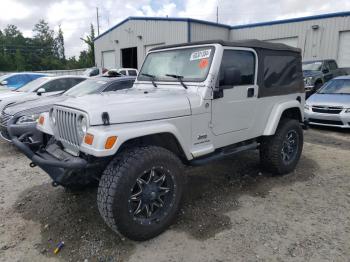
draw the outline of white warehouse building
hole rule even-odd
[[[303,60],[330,59],[335,59],[341,67],[350,67],[350,12],[343,12],[314,16],[260,23],[237,26],[232,26],[187,18],[130,17],[103,33],[95,39],[95,60],[96,66],[109,69],[125,67],[130,68],[140,68],[148,51],[156,46],[216,39],[232,41],[250,39],[256,39],[278,43],[283,43],[302,49]]]

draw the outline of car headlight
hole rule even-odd
[[[304,77],[304,81],[305,85],[309,86],[312,85],[312,79],[314,78],[310,77],[306,77],[305,79]]]
[[[86,117],[82,116],[81,115],[78,119],[77,124],[77,130],[80,137],[84,137],[87,132],[88,126]]]
[[[306,104],[304,106],[305,111],[306,110],[310,110],[310,105]]]
[[[29,124],[36,123],[38,120],[40,116],[40,113],[36,113],[36,114],[21,116],[16,122],[16,124]]]

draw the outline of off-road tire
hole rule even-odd
[[[274,175],[281,175],[286,174],[292,172],[295,168],[300,158],[302,152],[303,146],[303,131],[300,124],[298,120],[285,118],[281,120],[276,131],[275,135],[263,138],[260,145],[260,160],[262,167],[266,170],[270,172]],[[297,136],[297,146],[295,155],[292,160],[288,164],[283,161],[282,152],[283,144],[285,140],[287,135],[290,131],[294,131]]]
[[[147,146],[145,147],[137,147],[125,150],[115,157],[106,168],[99,183],[97,198],[98,209],[106,224],[114,231],[123,235],[132,240],[141,241],[155,237],[164,231],[173,221],[179,209],[185,184],[185,176],[183,173],[183,165],[180,160],[176,155],[164,148],[153,146]],[[160,213],[165,216],[159,221],[148,224],[143,224],[135,220],[134,215],[130,209],[130,197],[133,186],[139,177],[149,169],[153,170],[154,166],[160,166],[168,171],[174,181],[175,188],[171,194],[173,201],[169,207],[168,212]]]

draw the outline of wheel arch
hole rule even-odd
[[[120,146],[117,152],[117,153],[127,148],[138,146],[151,146],[149,145],[162,147],[170,151],[176,155],[181,159],[181,161],[185,162],[188,160],[185,152],[178,138],[173,133],[169,132],[161,132],[159,133],[149,134],[141,136],[131,138],[123,142]]]
[[[274,106],[270,115],[268,119],[267,124],[263,133],[263,136],[267,136],[274,135],[278,126],[278,125],[282,119],[289,118],[298,120],[299,122],[303,122],[304,117],[303,114],[302,105],[299,101],[295,100],[296,101],[290,101],[279,104]]]

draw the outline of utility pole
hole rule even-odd
[[[97,20],[97,27],[98,37],[100,35],[100,31],[99,16],[99,10],[97,6],[96,8],[96,14],[97,18],[96,16]]]
[[[216,21],[218,24],[219,20],[219,7],[217,4],[216,13]]]

